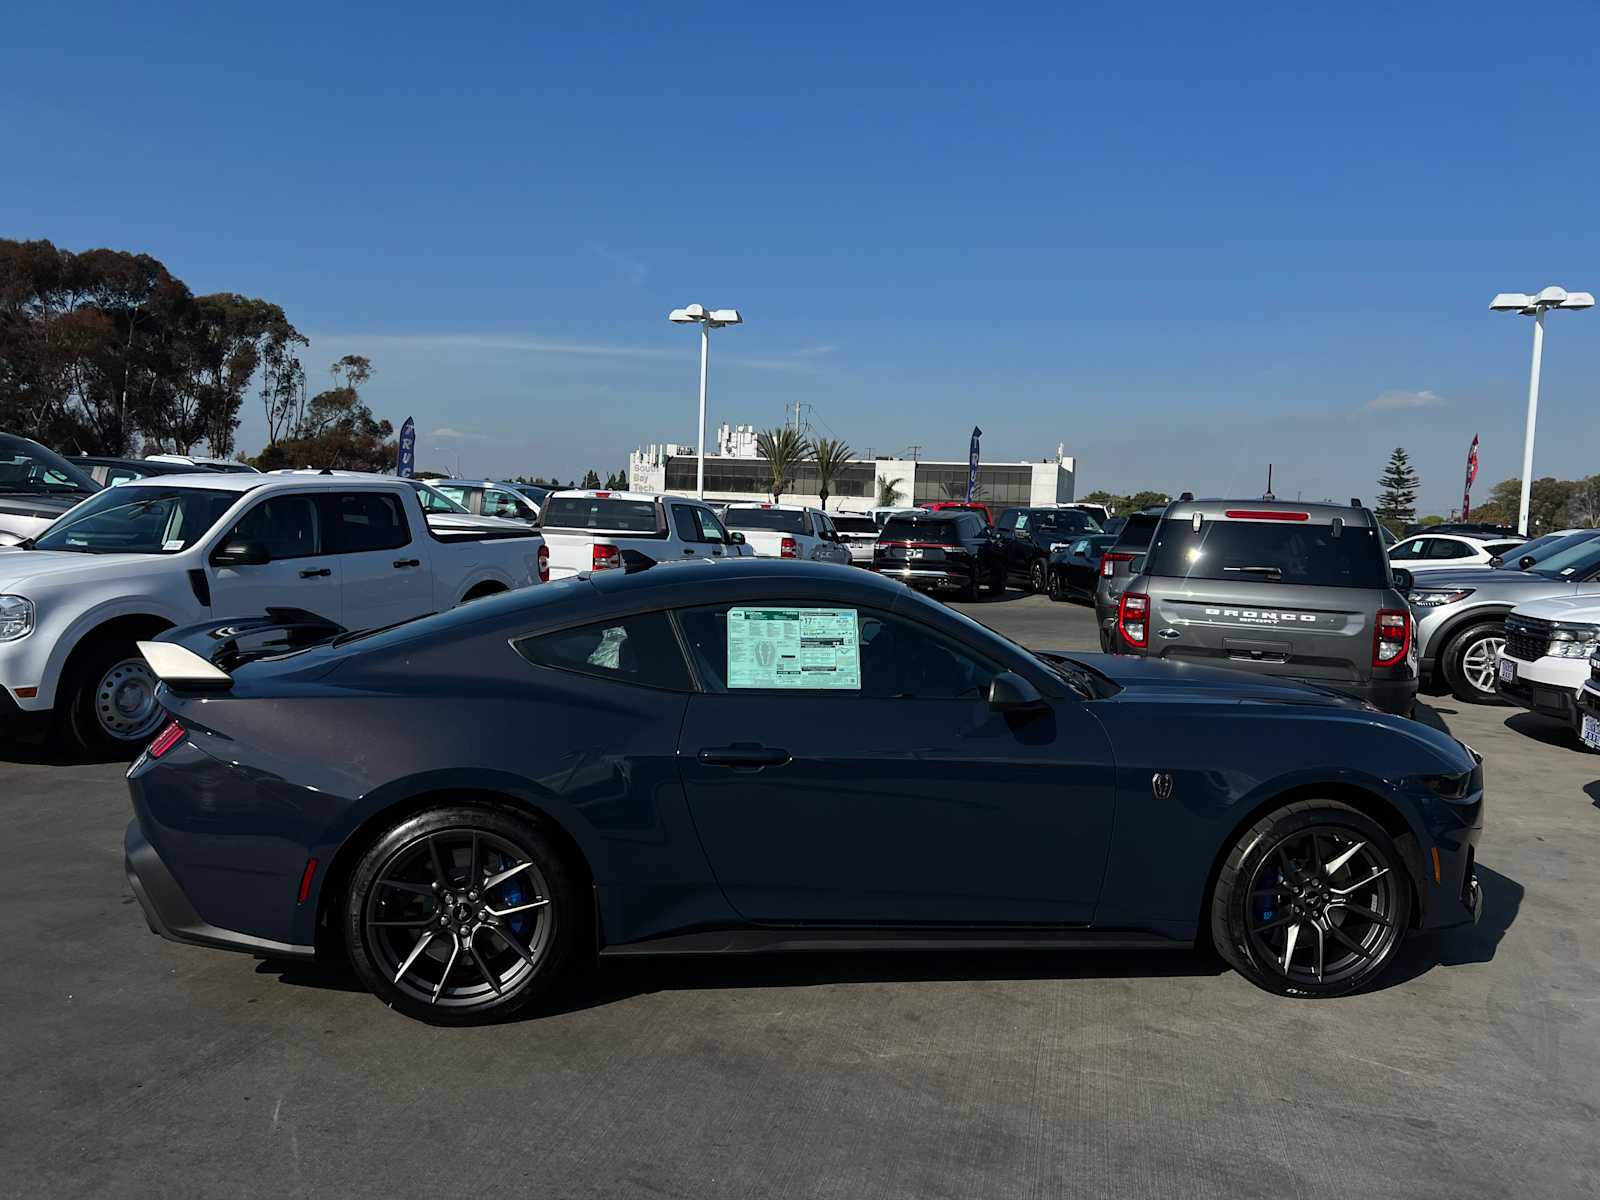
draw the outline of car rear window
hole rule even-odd
[[[568,529],[588,529],[653,534],[658,532],[657,507],[654,501],[591,497],[551,496],[544,507],[542,524],[545,528]]]
[[[1147,573],[1160,577],[1364,588],[1389,587],[1387,564],[1375,530],[1346,524],[1336,538],[1332,524],[1291,521],[1251,521],[1205,520],[1197,532],[1190,520],[1162,520],[1148,555]]]
[[[959,526],[956,518],[936,518],[892,517],[883,528],[881,540],[885,542],[906,541],[945,544],[955,544],[959,542]]]
[[[858,533],[877,534],[879,527],[870,516],[849,516],[835,515],[833,519],[836,529],[842,533]]]
[[[731,528],[737,529],[802,533],[808,532],[804,512],[773,509],[754,508],[750,509],[729,508],[724,515],[724,523]]]
[[[1154,514],[1133,514],[1128,517],[1118,534],[1115,544],[1115,549],[1147,547],[1161,518]]]

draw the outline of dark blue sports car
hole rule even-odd
[[[507,594],[386,630],[349,635],[296,611],[178,631],[145,646],[172,719],[128,774],[135,816],[125,837],[128,874],[153,930],[176,940],[273,957],[347,955],[368,987],[391,1006],[423,1019],[455,1023],[503,1018],[534,1005],[590,955],[996,946],[1211,945],[1251,981],[1282,994],[1329,996],[1367,985],[1392,960],[1405,933],[1475,920],[1480,900],[1472,861],[1484,805],[1477,756],[1445,734],[1334,694],[1256,677],[1135,659],[1031,652],[897,583],[831,565],[745,559],[611,572]]]

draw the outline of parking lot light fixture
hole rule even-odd
[[[1493,311],[1514,312],[1535,317],[1521,483],[1518,531],[1524,537],[1528,536],[1534,445],[1545,314],[1552,309],[1578,310],[1593,307],[1595,302],[1592,294],[1587,292],[1570,292],[1553,284],[1532,295],[1521,293],[1499,293],[1493,299],[1490,306]]]
[[[729,308],[710,310],[698,304],[672,310],[668,320],[678,324],[699,324],[701,328],[701,343],[699,387],[699,416],[697,450],[698,459],[697,476],[697,497],[704,499],[705,483],[706,431],[709,347],[710,329],[742,324],[742,317],[738,310]]]

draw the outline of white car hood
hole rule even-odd
[[[1554,597],[1533,601],[1517,606],[1514,610],[1515,614],[1532,618],[1557,621],[1572,621],[1588,623],[1600,623],[1600,596],[1586,595]]]
[[[131,579],[171,572],[173,556],[154,554],[94,554],[59,551],[14,550],[0,555],[0,594],[29,595],[29,589],[42,585],[52,588],[70,586],[81,581],[102,580],[113,575]]]

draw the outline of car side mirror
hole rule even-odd
[[[221,546],[212,556],[212,563],[216,566],[251,566],[268,564],[272,559],[268,548],[262,542],[231,539]]]
[[[1003,713],[1021,712],[1043,708],[1045,704],[1043,697],[1031,683],[1020,675],[1010,672],[1002,672],[992,679],[989,690],[988,703],[992,711]]]
[[[1409,593],[1414,584],[1414,574],[1406,568],[1391,566],[1391,573],[1396,589],[1403,593]]]
[[[1519,569],[1525,571],[1530,569],[1538,562],[1534,555],[1529,554],[1521,557],[1518,564]]]
[[[1494,555],[1489,561],[1489,565],[1494,568],[1500,568],[1504,566],[1504,561],[1503,557],[1499,555]]]
[[[728,538],[729,545],[745,545],[747,539],[743,533],[739,531],[729,531]]]

